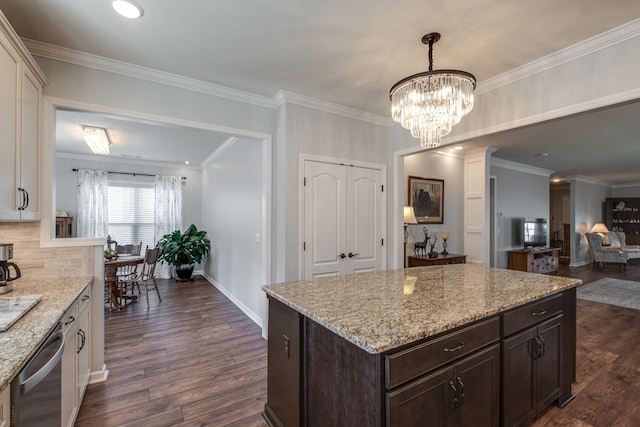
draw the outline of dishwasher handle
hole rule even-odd
[[[48,376],[48,375],[56,366],[62,358],[64,347],[65,336],[63,330],[61,329],[56,333],[50,335],[45,342],[27,365],[19,376],[20,395],[24,395],[26,394]],[[28,378],[24,378],[30,364],[36,359],[36,355],[40,353],[42,349],[52,344],[55,340],[60,340],[60,344],[55,353],[44,366]]]

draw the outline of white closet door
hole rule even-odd
[[[305,188],[305,234],[304,238],[305,242],[304,258],[305,262],[305,279],[329,276],[337,276],[345,273],[346,261],[340,254],[346,254],[346,171],[345,166],[306,161],[304,166]]]
[[[305,161],[304,168],[305,185],[304,192],[304,263],[305,279],[379,270],[383,268],[383,252],[382,239],[383,213],[382,172],[378,170],[310,161]]]
[[[382,269],[382,222],[383,196],[380,170],[369,169],[357,167],[347,167],[347,210],[346,214],[347,244],[347,260],[346,273],[352,273],[374,271]]]

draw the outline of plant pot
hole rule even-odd
[[[188,281],[193,280],[192,278],[192,274],[194,270],[195,265],[193,264],[182,264],[184,265],[177,266],[175,267],[176,279],[178,281]]]

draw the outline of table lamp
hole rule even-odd
[[[604,223],[596,223],[592,228],[590,231],[594,233],[605,233],[609,231]]]
[[[447,240],[449,236],[449,232],[448,231],[444,231],[440,233],[443,240],[443,248],[442,255],[444,256],[448,255],[447,249],[448,243],[447,245]]]
[[[417,220],[415,216],[414,208],[411,206],[404,206],[404,265],[406,268],[406,248],[408,237],[408,230],[407,228],[408,224],[418,224]]]

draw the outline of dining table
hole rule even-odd
[[[134,295],[127,294],[127,290],[122,285],[121,281],[118,280],[117,273],[118,268],[129,266],[135,266],[144,262],[144,257],[135,255],[121,255],[111,258],[106,258],[104,262],[105,278],[105,290],[109,303],[116,307],[119,311],[123,306],[123,301],[128,300],[132,301],[138,298]]]

